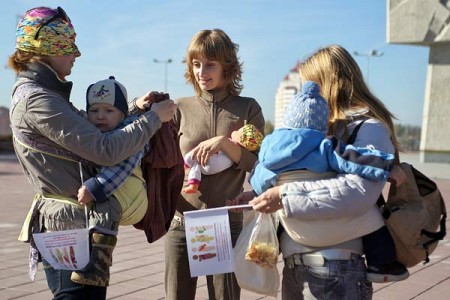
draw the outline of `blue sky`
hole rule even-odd
[[[139,96],[150,90],[164,91],[164,64],[153,63],[153,59],[165,60],[170,58],[174,61],[168,65],[168,91],[173,99],[193,94],[192,86],[185,84],[183,59],[190,39],[198,30],[221,28],[239,45],[239,56],[243,64],[243,95],[256,98],[262,107],[266,119],[274,121],[274,97],[279,83],[296,63],[318,48],[330,44],[340,44],[351,52],[369,53],[373,48],[385,54],[381,57],[371,57],[369,70],[370,88],[398,118],[397,123],[421,126],[429,48],[425,47],[386,44],[386,0],[316,0],[270,0],[188,1],[184,0],[144,1],[132,0],[122,1],[92,0],[60,1],[4,0],[0,14],[0,60],[5,66],[8,56],[14,52],[15,42],[15,31],[18,15],[37,5],[64,8],[70,17],[77,33],[77,45],[83,54],[76,62],[69,80],[75,82],[71,100],[79,108],[85,108],[85,92],[88,85],[113,75],[128,88],[129,97]],[[0,106],[10,107],[10,91],[15,79],[15,73],[3,66],[0,70]],[[367,74],[367,57],[355,57],[363,72]]]

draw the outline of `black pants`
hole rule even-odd
[[[364,252],[366,257],[367,265],[376,267],[384,265],[396,261],[396,256],[395,245],[393,240],[386,226],[384,226],[379,229],[369,234],[362,237]]]

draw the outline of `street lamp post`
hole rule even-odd
[[[383,56],[384,52],[380,52],[375,49],[373,49],[368,53],[362,53],[355,51],[353,52],[355,56],[363,56],[367,57],[367,72],[366,76],[367,78],[367,82],[369,85],[369,81],[370,63],[370,58],[373,57],[379,57]]]
[[[153,59],[153,62],[156,63],[163,63],[165,67],[164,76],[164,92],[167,92],[167,84],[168,68],[168,64],[172,62],[172,59],[168,58],[170,59],[164,60]]]

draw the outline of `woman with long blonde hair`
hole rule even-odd
[[[70,97],[73,83],[67,79],[71,72],[76,60],[81,54],[76,44],[76,33],[71,20],[62,8],[36,7],[26,11],[20,19],[16,31],[16,50],[9,56],[8,65],[16,75],[16,82],[12,90],[10,115],[12,128],[14,133],[14,150],[19,161],[36,194],[18,240],[30,243],[29,265],[31,278],[36,275],[40,255],[32,233],[50,232],[86,228],[86,217],[84,207],[77,200],[80,179],[94,177],[96,165],[114,165],[135,154],[147,144],[149,140],[162,125],[172,119],[176,108],[172,100],[166,100],[152,106],[148,112],[143,112],[139,120],[114,133],[104,134],[94,125],[86,119],[86,113],[77,109],[70,101]],[[110,267],[112,263],[112,250],[116,244],[117,226],[120,219],[120,213],[115,214],[111,208],[108,220],[99,220],[108,226],[107,233],[90,232],[91,257],[101,257],[101,263],[95,264],[91,263],[82,271],[86,275],[73,281],[72,270],[55,269],[44,257],[42,262],[48,286],[53,295],[53,299],[106,299],[107,286],[110,278]],[[142,111],[150,100],[150,92],[134,101]],[[100,225],[97,219],[91,218],[91,225]],[[110,197],[107,203],[118,201]]]
[[[407,272],[405,268],[401,270],[381,269],[374,270],[372,277],[368,276],[364,257],[381,255],[380,260],[395,261],[395,251],[387,251],[382,247],[388,244],[393,247],[393,241],[388,233],[376,204],[386,181],[368,180],[353,174],[338,174],[334,176],[310,173],[306,176],[299,172],[298,176],[285,181],[278,179],[278,185],[267,190],[255,198],[250,192],[242,194],[235,199],[233,204],[249,203],[253,205],[253,209],[265,213],[274,213],[281,210],[287,218],[294,218],[300,220],[319,233],[325,232],[322,240],[313,245],[305,245],[291,237],[292,227],[282,231],[280,238],[280,248],[285,264],[283,271],[282,299],[372,299],[372,279],[385,272],[393,280],[405,279],[396,276]],[[369,147],[391,154],[395,154],[397,145],[392,121],[394,117],[379,99],[372,94],[364,81],[361,71],[355,61],[345,49],[338,45],[331,45],[319,49],[302,62],[299,69],[302,82],[313,81],[319,85],[321,93],[328,103],[329,113],[328,134],[347,142],[353,131],[358,127],[356,137],[352,142],[355,147]],[[327,221],[337,225],[335,229],[344,234],[339,242],[329,242]],[[382,242],[366,249],[365,237],[372,233],[378,238],[387,238]],[[357,226],[352,222],[343,221],[358,219]],[[300,231],[300,237],[302,228],[294,228]]]
[[[393,123],[394,116],[376,96],[372,94],[365,82],[361,71],[353,57],[342,47],[338,45],[331,45],[320,49],[301,64],[299,71],[303,80],[310,80],[318,83],[321,88],[321,95],[327,100],[330,109],[329,128],[328,134],[335,135],[342,125],[346,125],[353,120],[352,113],[358,115],[363,114],[367,117],[371,117],[380,121],[389,129],[393,143],[397,146]]]

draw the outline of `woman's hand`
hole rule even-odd
[[[159,102],[152,103],[151,107],[151,111],[155,112],[159,117],[162,123],[168,122],[173,119],[174,116],[176,112],[177,107],[175,103],[171,100],[169,99],[170,100],[166,100]]]
[[[195,159],[203,166],[205,166],[211,155],[218,153],[221,149],[222,144],[225,139],[227,139],[226,137],[222,136],[217,136],[210,139],[204,141],[198,144],[192,151],[192,155],[191,157]]]
[[[262,213],[271,213],[275,212],[280,209],[283,208],[279,194],[279,188],[278,186],[270,188],[263,193],[249,202],[253,207],[253,209]]]

